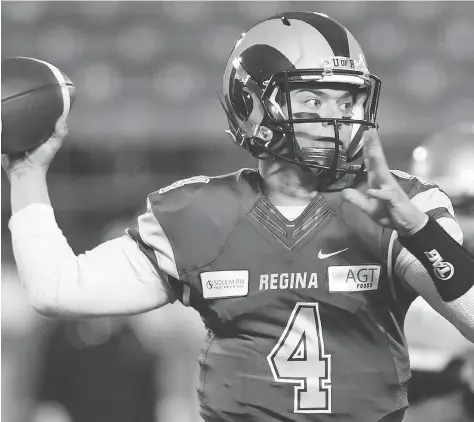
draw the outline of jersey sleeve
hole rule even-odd
[[[150,198],[147,198],[147,211],[138,217],[136,226],[127,229],[127,233],[136,243],[141,251],[156,271],[161,271],[165,273],[170,287],[176,297],[182,299],[183,295],[183,286],[176,282],[179,278],[178,270],[172,245],[160,223],[155,216]]]
[[[188,289],[193,287],[187,275],[192,271],[211,262],[217,257],[231,232],[238,222],[241,208],[239,173],[209,179],[203,176],[182,180],[149,195],[147,199],[147,211],[138,218],[136,227],[128,230],[128,234],[135,240],[152,265],[168,274],[171,287],[182,302],[188,304],[185,296],[189,293]]]

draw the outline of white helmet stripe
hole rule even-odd
[[[364,55],[360,46],[356,39],[355,39],[351,33],[347,32],[349,48],[349,53],[351,58],[357,61],[362,61],[367,68],[367,64]]]

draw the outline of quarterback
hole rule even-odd
[[[440,237],[459,244],[463,238],[448,197],[437,186],[398,171],[388,171],[378,138],[376,118],[381,82],[369,70],[360,46],[348,30],[324,14],[298,12],[275,15],[255,25],[236,42],[224,71],[222,104],[228,118],[230,138],[259,160],[257,167],[217,177],[197,176],[160,189],[147,197],[147,210],[125,234],[76,257],[57,225],[48,195],[46,171],[67,132],[65,121],[59,121],[52,139],[19,159],[3,158],[3,164],[11,183],[12,217],[9,224],[18,269],[33,306],[45,316],[87,316],[133,314],[155,309],[177,300],[197,310],[208,329],[199,362],[201,372],[197,390],[204,421],[276,421],[401,422],[407,407],[407,384],[410,377],[409,357],[403,330],[404,317],[412,301],[420,295],[467,338],[474,342],[474,290],[471,282],[459,279],[457,266],[449,263],[442,248],[423,259],[426,229],[438,247]]]

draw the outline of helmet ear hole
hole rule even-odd
[[[264,99],[268,110],[272,117],[278,120],[284,120],[287,118],[283,108],[286,104],[286,100],[284,92],[277,87],[275,89],[269,97],[268,99]]]

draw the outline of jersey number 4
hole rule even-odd
[[[297,303],[294,308],[287,324],[278,342],[269,355],[267,359],[276,382],[295,384],[294,391],[294,413],[331,413],[331,355],[325,355],[322,329],[318,303]]]

